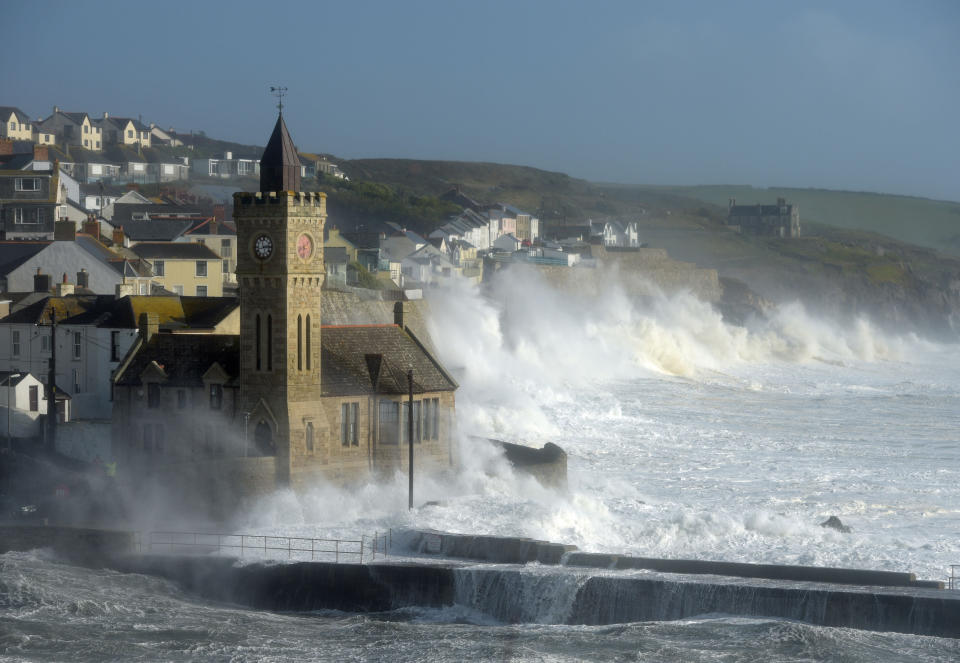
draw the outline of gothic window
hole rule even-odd
[[[270,426],[266,421],[261,419],[258,423],[255,429],[254,438],[258,453],[262,455],[274,455],[275,451],[272,441],[272,430]]]
[[[261,331],[261,317],[258,313],[255,318],[255,350],[256,370],[261,371],[261,355],[262,351],[261,344],[262,346]]]
[[[358,446],[359,410],[359,403],[341,403],[341,440],[342,446]]]
[[[306,317],[306,368],[308,371],[311,370],[311,316],[308,314]]]
[[[297,370],[300,371],[303,369],[302,358],[303,341],[302,316],[298,314],[297,321]]]
[[[378,437],[380,444],[389,445],[395,445],[398,443],[400,403],[384,399],[379,402],[379,432]]]
[[[314,451],[314,431],[312,422],[307,422],[306,427],[306,449],[309,453]]]
[[[267,315],[267,370],[272,372],[273,366],[273,341],[272,315]]]

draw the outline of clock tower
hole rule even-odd
[[[234,194],[234,217],[237,229],[237,273],[240,295],[240,395],[247,453],[251,456],[275,457],[277,484],[288,485],[299,468],[325,464],[329,461],[328,432],[321,405],[321,288],[324,280],[323,233],[326,216],[326,194],[300,192],[300,159],[281,113],[260,162],[260,191]]]

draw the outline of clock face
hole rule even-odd
[[[264,260],[271,256],[273,248],[273,243],[271,238],[266,235],[261,235],[254,241],[254,252],[257,257]]]
[[[296,250],[299,257],[304,260],[308,260],[313,254],[313,242],[310,236],[302,234],[298,237]]]

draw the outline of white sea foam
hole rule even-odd
[[[955,435],[959,427],[960,363],[952,349],[915,338],[884,335],[864,319],[845,326],[817,318],[798,303],[780,307],[769,320],[746,328],[729,325],[708,305],[687,294],[647,296],[634,300],[621,288],[593,294],[557,293],[534,274],[507,273],[493,283],[487,296],[465,285],[438,292],[431,300],[430,328],[443,362],[458,372],[457,415],[462,432],[458,454],[463,466],[455,477],[417,476],[417,504],[434,499],[439,505],[406,511],[406,476],[350,492],[322,485],[300,498],[286,492],[256,504],[242,524],[247,529],[316,536],[408,526],[455,531],[529,536],[575,544],[583,549],[651,555],[913,570],[928,577],[942,577],[947,564],[960,562],[960,456]],[[562,496],[511,470],[493,448],[468,440],[467,433],[538,445],[553,440],[569,453],[570,492]],[[838,515],[855,529],[848,535],[818,526],[828,515]]]

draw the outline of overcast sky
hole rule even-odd
[[[263,145],[277,113],[268,86],[279,83],[289,88],[284,115],[300,150],[329,152],[344,158],[389,157],[483,161],[532,165],[598,181],[662,184],[729,183],[880,191],[960,200],[960,10],[959,1],[731,2],[391,1],[288,2],[263,0],[131,2],[35,0],[3,3],[4,66],[0,67],[0,105],[15,105],[32,116],[47,117],[55,104],[66,110],[137,117],[179,130],[203,130],[213,137]]]

